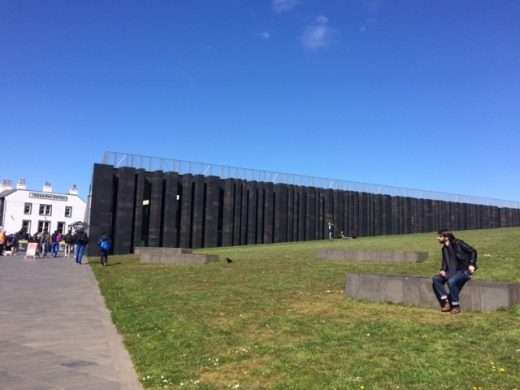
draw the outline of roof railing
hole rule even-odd
[[[105,152],[103,160],[104,164],[112,165],[117,168],[124,167],[129,167],[151,171],[159,170],[167,172],[176,172],[180,174],[200,174],[206,176],[217,176],[223,179],[231,178],[252,181],[279,183],[293,185],[378,194],[425,199],[464,203],[520,209],[520,202],[490,198],[457,194],[373,184],[326,178],[292,174],[270,171],[227,166],[200,162],[178,160],[118,152]]]

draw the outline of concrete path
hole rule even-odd
[[[123,389],[142,389],[128,354],[123,345],[122,340],[111,321],[110,314],[100,293],[97,282],[89,265],[76,265],[72,259],[56,258],[25,260],[23,255],[9,257],[0,257],[0,389],[98,389],[102,390]]]

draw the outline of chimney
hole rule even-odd
[[[52,192],[52,184],[49,182],[45,182],[44,187],[43,185],[43,190],[41,191],[49,193]]]
[[[79,193],[78,186],[77,188],[76,184],[73,184],[69,191],[69,194],[72,195],[78,195]]]
[[[25,179],[19,179],[17,183],[16,189],[21,190],[26,190],[26,183]]]
[[[11,190],[13,189],[12,185],[12,181],[7,179],[4,179],[0,188],[0,191],[4,191]]]

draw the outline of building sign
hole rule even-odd
[[[66,201],[68,201],[68,197],[63,195],[59,195],[48,193],[40,193],[30,192],[29,195],[30,198],[34,198],[46,200]]]

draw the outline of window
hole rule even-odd
[[[40,207],[39,211],[39,215],[50,216],[52,215],[52,206],[50,205],[41,204]]]
[[[65,222],[58,222],[57,225],[57,230],[62,234],[64,233],[65,227]]]
[[[45,229],[47,229],[48,232],[50,232],[50,222],[48,221],[38,221],[38,233],[44,232],[42,231]]]
[[[22,230],[24,233],[28,233],[30,234],[31,225],[31,221],[29,220],[23,220],[22,223]]]
[[[25,203],[24,206],[24,214],[29,215],[32,213],[32,203]]]
[[[70,206],[66,206],[65,209],[65,217],[69,217],[68,218],[72,217],[72,207]]]

